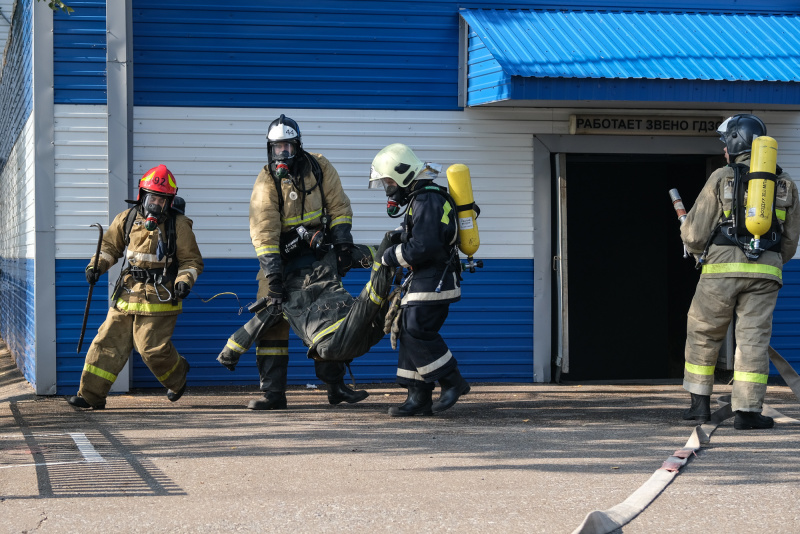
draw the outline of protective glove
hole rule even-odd
[[[353,259],[350,250],[350,244],[339,244],[335,246],[335,250],[337,259],[337,272],[340,277],[344,277],[348,271],[352,268]]]
[[[393,350],[397,350],[397,342],[401,329],[400,325],[401,323],[401,317],[404,310],[400,309],[397,314],[391,326],[390,335],[390,343]]]
[[[387,248],[384,252],[381,261],[382,264],[388,266],[395,267],[399,266],[396,256],[395,251],[395,247],[393,246]]]
[[[180,281],[175,286],[175,296],[182,300],[186,298],[190,294],[190,289],[189,285],[185,282]]]
[[[86,281],[91,285],[95,285],[98,281],[101,275],[101,274],[93,269],[93,266],[88,266],[85,271]]]
[[[401,228],[387,232],[389,239],[391,244],[396,245],[400,244],[405,242],[405,234],[404,229]]]
[[[282,304],[284,300],[284,294],[283,279],[282,275],[278,273],[267,275],[269,287],[267,296],[270,304],[276,305],[279,311],[282,307]]]

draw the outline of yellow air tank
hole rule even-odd
[[[772,175],[772,179],[760,178],[756,176],[749,180],[746,207],[746,215],[745,224],[748,231],[754,235],[755,247],[759,247],[760,237],[768,232],[772,224],[773,205],[775,193],[775,179],[777,155],[777,143],[775,139],[767,136],[759,136],[753,140],[751,151],[750,173],[767,173]]]
[[[460,242],[459,248],[471,261],[480,244],[480,240],[475,211],[472,206],[474,200],[469,169],[465,164],[453,164],[447,170],[448,188],[451,195],[459,208],[457,213]]]

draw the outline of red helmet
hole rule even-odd
[[[137,201],[142,200],[144,191],[166,196],[174,197],[178,190],[177,184],[173,175],[165,165],[161,164],[147,171],[140,180]]]

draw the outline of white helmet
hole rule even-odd
[[[406,188],[414,181],[419,178],[426,166],[407,145],[396,143],[387,146],[378,153],[373,160],[370,174],[369,189],[382,188],[386,189],[395,185],[400,188]]]

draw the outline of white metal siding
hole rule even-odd
[[[14,0],[0,0],[0,12],[3,16],[0,16],[0,44],[4,50],[9,33],[10,25],[9,21],[11,21],[13,13],[12,12]]]
[[[479,220],[482,243],[479,258],[533,258],[533,222],[532,136],[545,134],[568,135],[568,119],[572,109],[489,108],[450,112],[323,110],[257,110],[251,109],[136,107],[134,114],[134,182],[149,168],[163,162],[176,174],[181,195],[186,198],[204,256],[222,258],[240,258],[253,256],[248,229],[249,199],[254,178],[266,160],[265,136],[267,124],[282,112],[300,122],[305,148],[325,154],[338,170],[355,210],[354,237],[359,242],[374,242],[392,223],[385,214],[383,193],[366,190],[370,162],[377,151],[391,142],[403,142],[414,148],[421,158],[443,164],[464,163],[471,168],[476,200],[483,211]],[[56,237],[58,258],[86,258],[96,237],[92,222],[107,224],[106,106],[96,105],[56,105]],[[800,113],[747,110],[765,119],[771,135],[779,141],[779,163],[796,178],[800,177]],[[586,151],[591,153],[591,142],[588,137]],[[719,111],[715,115],[726,116],[731,112]]]
[[[105,105],[72,105],[63,104],[55,106],[54,131],[55,146],[56,258],[60,259],[75,258],[88,259],[93,253],[97,238],[97,230],[89,226],[94,223],[101,223],[106,230],[109,221],[107,192],[108,186],[107,141],[107,113]]]
[[[34,209],[34,157],[33,116],[30,115],[13,148],[0,178],[1,189],[3,193],[0,197],[0,257],[19,259],[25,258],[34,259],[35,230]]]
[[[422,159],[447,165],[462,163],[470,167],[476,200],[482,210],[479,224],[482,246],[477,256],[483,258],[533,258],[533,227],[532,132],[552,128],[549,110],[529,110],[525,120],[513,120],[519,113],[511,110],[452,112],[322,110],[272,110],[201,108],[136,107],[134,111],[134,175],[139,176],[152,166],[163,163],[175,174],[181,194],[187,201],[187,213],[193,220],[203,254],[208,257],[249,257],[254,255],[248,229],[249,200],[255,178],[266,161],[266,128],[281,112],[298,121],[306,150],[324,154],[337,169],[354,209],[354,240],[366,243],[376,242],[396,223],[387,217],[383,192],[367,190],[370,165],[375,154],[389,143],[402,142],[411,146]]]

